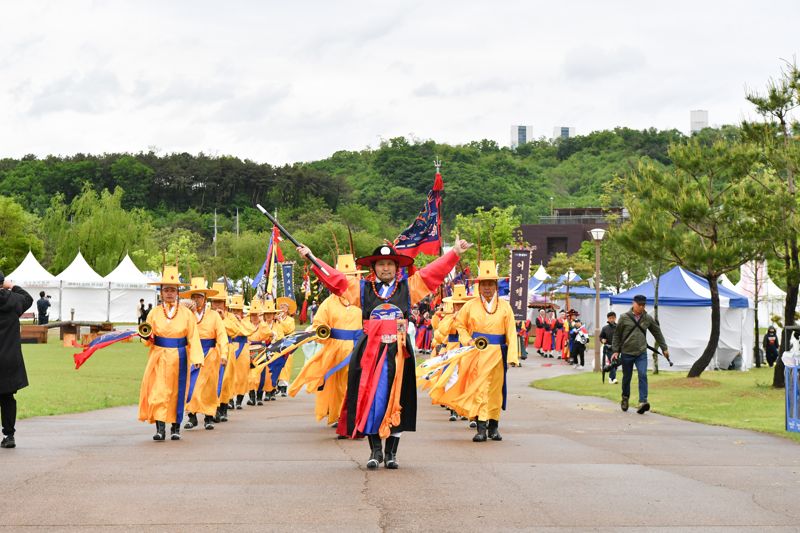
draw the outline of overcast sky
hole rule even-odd
[[[225,2],[179,1],[1,1],[0,6],[0,157],[10,156],[158,150],[231,154],[273,164],[321,159],[340,149],[356,150],[378,145],[381,139],[407,135],[454,144],[489,138],[508,146],[510,124],[532,125],[536,136],[551,136],[554,126],[574,126],[579,134],[620,126],[688,129],[690,109],[708,109],[711,125],[737,122],[753,113],[743,97],[746,87],[760,88],[779,71],[782,59],[799,53],[800,1],[539,2],[403,1],[390,2],[296,1]]]

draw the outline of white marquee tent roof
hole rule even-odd
[[[124,258],[116,268],[104,278],[104,282],[111,283],[112,288],[142,288],[153,289],[153,287],[148,285],[151,280],[140,271],[133,262],[127,253]]]
[[[49,287],[58,287],[58,280],[43,267],[34,256],[30,250],[20,265],[12,272],[6,276],[10,280],[22,286]]]
[[[89,265],[79,251],[71,264],[55,278],[63,282],[65,286],[103,287],[108,285],[103,278]]]

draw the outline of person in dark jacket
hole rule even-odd
[[[620,356],[623,373],[621,410],[627,411],[629,405],[630,389],[633,367],[636,366],[639,385],[639,405],[636,413],[643,414],[650,409],[648,398],[647,367],[648,363],[646,331],[650,331],[661,348],[665,357],[670,357],[667,345],[658,323],[645,311],[646,299],[645,295],[636,295],[633,299],[633,304],[631,310],[623,314],[620,318],[612,340],[612,360]]]
[[[2,422],[2,432],[4,437],[0,443],[1,448],[15,448],[16,401],[14,395],[17,391],[27,386],[28,382],[21,349],[19,317],[33,304],[33,298],[24,290],[5,279],[0,271],[0,282],[2,286],[0,290],[0,418]]]
[[[603,360],[602,365],[605,366],[611,362],[612,349],[611,345],[613,340],[614,333],[617,327],[616,320],[617,316],[614,311],[607,312],[607,323],[601,330],[599,338],[602,345]],[[616,365],[611,365],[609,372],[609,384],[617,384],[616,375]]]
[[[779,355],[779,347],[780,341],[777,335],[775,327],[771,325],[768,329],[767,332],[763,338],[763,346],[769,367],[773,367]]]
[[[48,324],[49,318],[49,312],[48,310],[51,305],[49,299],[45,295],[45,291],[39,292],[40,298],[37,302],[38,320],[38,325],[44,325]]]

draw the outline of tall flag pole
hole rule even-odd
[[[440,255],[442,246],[441,231],[441,219],[440,212],[444,188],[443,181],[440,171],[441,162],[437,160],[435,164],[436,170],[433,187],[428,193],[425,205],[413,222],[395,239],[394,245],[398,253],[411,257],[416,257],[420,252],[429,255]]]

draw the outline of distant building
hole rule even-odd
[[[516,125],[512,125],[510,131],[510,145],[512,149],[516,149],[519,145],[524,144],[533,140],[533,135],[532,126]]]
[[[576,135],[576,131],[574,127],[561,126],[554,127],[552,139],[554,141],[557,139],[564,139],[573,137]]]
[[[708,119],[708,110],[690,110],[690,133],[694,134],[700,131],[705,128],[707,128],[709,124]]]
[[[522,225],[520,229],[523,239],[535,248],[532,253],[532,264],[546,264],[553,255],[560,252],[572,254],[578,251],[583,241],[592,240],[589,231],[596,228],[608,229],[609,223],[608,216],[612,214],[623,220],[628,217],[627,209],[619,208],[603,209],[596,206],[586,208],[555,208],[552,215],[540,217],[540,224]]]

